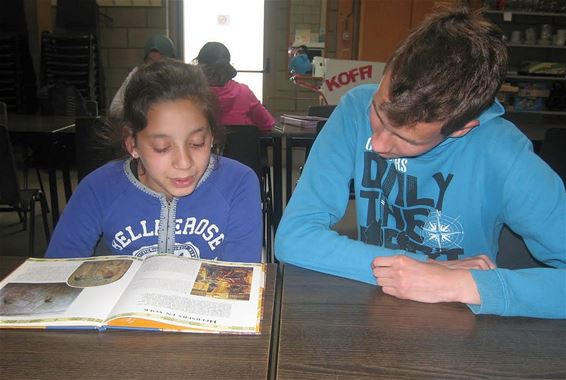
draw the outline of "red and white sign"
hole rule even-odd
[[[326,58],[324,68],[324,78],[320,89],[329,104],[337,104],[341,96],[351,89],[362,84],[377,84],[381,79],[386,62],[355,61],[353,60],[341,60]]]

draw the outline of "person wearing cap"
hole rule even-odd
[[[260,102],[248,86],[233,80],[237,73],[236,69],[230,64],[230,53],[228,49],[224,44],[217,42],[207,42],[201,49],[195,61],[202,70],[207,78],[210,88],[217,98],[219,103],[221,123],[225,125],[253,125],[257,126],[259,130],[268,131],[272,129],[276,122],[272,115]]]
[[[147,39],[144,48],[144,63],[146,64],[166,58],[176,59],[176,54],[174,44],[170,38],[164,35],[153,35]],[[108,113],[110,120],[120,120],[122,114],[124,102],[124,96],[126,87],[134,73],[138,70],[138,67],[134,67],[128,75],[116,93],[111,103]]]

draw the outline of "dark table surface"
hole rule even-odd
[[[20,134],[29,133],[36,133],[45,134],[63,132],[74,127],[76,117],[66,116],[40,115],[8,114],[7,121],[8,129],[10,133],[16,133]]]
[[[375,286],[310,271],[287,265],[284,267],[277,372],[277,379],[341,379],[370,378],[374,379],[453,378],[467,379],[474,378],[551,378],[566,379],[566,321],[489,316],[476,316],[463,304],[427,304],[400,300],[384,294]]]
[[[0,330],[0,377],[4,379],[159,379],[179,379],[183,378],[202,379],[219,379],[268,378],[275,283],[277,268],[275,264],[269,264],[266,284],[264,316],[261,335],[256,336],[128,331],[108,331],[104,332],[86,331]],[[0,257],[0,279],[22,262],[24,258]]]

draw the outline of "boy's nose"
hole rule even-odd
[[[371,143],[373,151],[379,154],[386,154],[392,150],[392,143],[393,143],[392,139],[393,135],[389,132],[382,128],[377,131],[374,131],[371,138]]]

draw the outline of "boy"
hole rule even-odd
[[[434,14],[409,36],[388,61],[381,84],[357,87],[344,96],[314,144],[298,185],[286,209],[276,236],[276,255],[281,261],[319,271],[380,285],[385,293],[401,298],[425,302],[464,302],[477,314],[516,315],[566,319],[566,193],[561,179],[533,152],[531,143],[514,125],[500,117],[505,109],[494,99],[507,71],[507,50],[500,30],[480,15],[464,8]],[[498,238],[504,223],[520,234],[537,259],[553,268],[533,268],[515,271],[497,268],[494,264],[498,249]],[[331,230],[331,226],[343,217],[347,204],[351,177],[355,184],[357,218],[359,239],[354,241]]]

